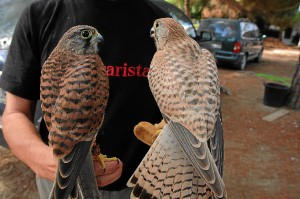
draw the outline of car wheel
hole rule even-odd
[[[242,70],[244,70],[246,67],[247,59],[246,55],[242,55],[240,60],[236,66],[237,66],[237,69]]]
[[[262,54],[263,51],[261,51],[255,59],[254,61],[258,63],[260,63],[262,60],[262,56],[263,52]]]

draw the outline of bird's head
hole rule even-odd
[[[63,36],[59,43],[59,48],[64,48],[62,49],[68,50],[77,54],[96,54],[98,51],[99,44],[103,43],[104,40],[102,36],[94,27],[85,25],[78,25],[80,26],[75,26],[69,29]]]
[[[150,36],[154,39],[157,49],[160,50],[168,44],[179,39],[182,39],[188,36],[182,25],[176,20],[172,18],[161,18],[156,20],[155,20],[152,28],[151,29]]]

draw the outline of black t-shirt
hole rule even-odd
[[[39,100],[39,92],[41,67],[63,34],[71,27],[75,25],[92,25],[104,36],[104,45],[100,55],[106,67],[110,82],[110,94],[103,125],[98,134],[97,140],[103,154],[120,158],[123,163],[123,171],[122,176],[119,180],[103,189],[108,190],[119,190],[126,187],[126,183],[148,150],[148,146],[137,140],[133,133],[134,125],[141,121],[157,122],[161,121],[161,115],[148,86],[147,75],[150,63],[155,51],[155,45],[149,34],[155,18],[167,16],[148,1],[144,0],[121,0],[117,1],[99,0],[38,0],[25,9],[16,27],[7,59],[1,77],[0,84],[3,89],[16,95],[31,100]],[[44,142],[48,143],[48,133],[43,120],[39,129]]]

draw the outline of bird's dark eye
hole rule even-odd
[[[159,27],[159,23],[156,23],[156,28]]]
[[[88,39],[92,36],[92,32],[89,30],[82,30],[81,33],[81,37],[84,39]]]

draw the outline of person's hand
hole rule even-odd
[[[55,182],[54,181],[56,174],[58,159],[55,158],[53,154],[52,149],[51,147],[46,146],[40,152],[40,153],[36,159],[37,164],[34,166],[32,166],[34,171],[39,177],[47,179],[53,182]]]
[[[94,161],[94,167],[96,178],[97,183],[99,187],[103,187],[114,182],[118,179],[119,179],[122,173],[123,164],[122,163],[120,160],[115,160],[105,161],[105,165],[106,167],[107,168],[103,169],[101,164],[99,161],[95,160]]]
[[[93,161],[94,165],[94,169],[96,177],[96,180],[99,187],[102,187],[112,183],[118,179],[119,179],[122,173],[122,169],[123,165],[121,161],[119,160],[113,160],[105,161],[105,166],[106,166],[105,170],[103,169],[101,164],[99,161],[95,160]],[[38,158],[37,162],[39,162],[34,169],[35,173],[40,177],[45,178],[53,182],[55,178],[58,161],[53,155],[52,148],[47,146],[44,150],[45,151],[41,151],[40,155]]]

